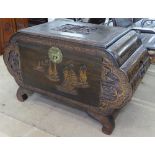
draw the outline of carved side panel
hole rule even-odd
[[[101,84],[100,104],[100,106],[99,108],[103,111],[109,111],[114,109],[118,109],[120,108],[128,102],[131,98],[132,94],[132,90],[127,77],[124,72],[120,70],[113,65],[111,61],[106,58],[104,58],[102,67]]]
[[[22,80],[23,82],[22,78],[20,66],[20,58],[18,46],[15,44],[9,44],[7,48],[6,47],[5,51],[3,59],[4,57],[4,61],[8,69],[11,74],[15,79],[18,84],[21,85],[22,85]]]

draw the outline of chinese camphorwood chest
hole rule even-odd
[[[115,126],[114,119],[118,110],[122,108],[131,98],[139,83],[143,77],[150,64],[150,59],[147,51],[143,46],[141,41],[135,31],[123,28],[113,27],[106,27],[97,25],[81,23],[77,23],[67,20],[55,20],[55,21],[48,23],[21,30],[12,37],[4,55],[4,60],[10,73],[12,74],[19,86],[17,93],[17,98],[21,101],[26,100],[29,94],[36,92],[50,96],[54,99],[58,100],[73,107],[78,108],[87,112],[91,116],[103,124],[103,128],[102,129],[104,133],[111,134]]]

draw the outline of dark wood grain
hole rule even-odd
[[[0,55],[4,53],[4,48],[7,46],[10,39],[13,34],[19,30],[23,28],[24,28],[28,27],[28,20],[27,18],[23,19],[25,18],[0,18]]]

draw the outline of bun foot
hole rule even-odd
[[[110,135],[113,131],[115,127],[115,121],[112,115],[106,116],[100,113],[92,111],[89,111],[88,114],[92,117],[98,121],[103,125],[102,130],[102,132],[108,135]]]
[[[25,89],[21,87],[19,87],[17,91],[17,94],[16,95],[18,100],[22,102],[23,102],[27,99],[28,99],[29,96],[33,94],[33,92]]]
[[[103,124],[101,125],[103,125],[102,130],[102,132],[108,135],[112,134],[113,131],[115,127],[115,122],[113,117],[111,116],[107,116],[105,119]]]

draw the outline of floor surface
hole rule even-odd
[[[29,97],[27,101],[23,103],[19,102],[16,97],[16,92],[18,87],[13,78],[9,73],[5,66],[1,55],[0,58],[0,136],[64,136],[107,136],[100,131],[102,127],[100,123],[91,118],[85,113],[80,111],[58,103],[52,101],[48,98],[40,95],[36,93]],[[116,120],[116,126],[114,131],[111,136],[155,136],[155,67],[153,64],[149,69],[143,80],[139,86],[130,103],[122,109]]]

